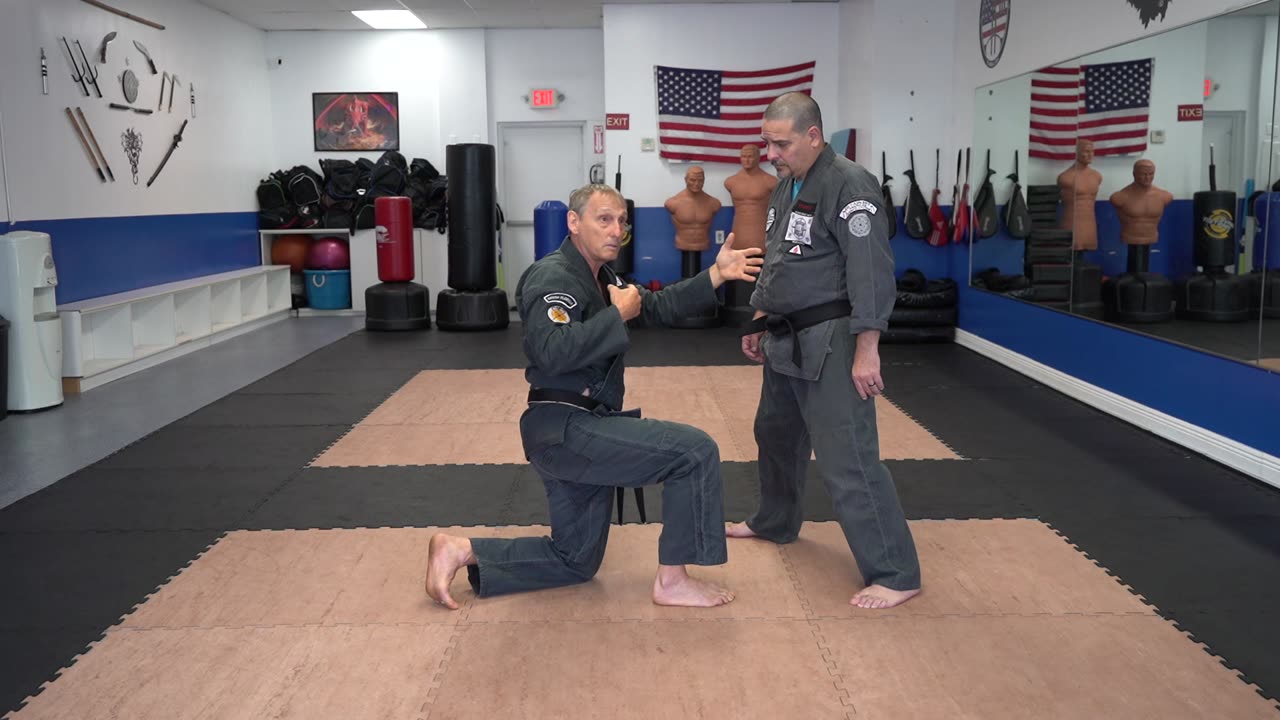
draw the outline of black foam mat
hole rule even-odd
[[[91,466],[0,511],[0,532],[74,532],[87,531],[223,529],[231,527],[264,501],[296,471],[288,468],[227,470],[194,468],[154,469],[115,469]]]
[[[236,393],[209,404],[175,423],[176,427],[210,426],[259,427],[317,425],[354,425],[362,420],[385,400],[388,395],[369,394],[290,394]]]
[[[223,534],[220,529],[207,531],[28,533],[0,534],[0,568],[4,568],[4,592],[0,593],[0,630],[27,630],[76,627],[96,628],[99,633],[112,625],[194,559]]]
[[[102,628],[84,626],[74,627],[28,630],[0,630],[0,714],[17,709],[28,697],[38,695],[43,684],[54,680],[59,672],[76,656],[84,652],[88,644],[98,639],[102,632]]]
[[[489,525],[505,524],[503,515],[521,467],[513,465],[451,465],[421,467],[308,468],[297,474],[266,502],[237,525],[242,529],[280,529]]]
[[[991,460],[976,461],[973,467],[985,473],[990,480],[1027,507],[1030,512],[1051,522],[1059,518],[1108,518],[1117,523],[1127,522],[1127,518],[1271,516],[1280,522],[1280,494],[1256,481],[1226,470],[1207,460],[1197,459],[1144,457],[1138,460],[1128,458],[1080,457],[1066,463],[1041,459]]]
[[[1262,688],[1267,697],[1280,698],[1280,654],[1274,650],[1280,638],[1280,561],[1280,524],[1275,517],[1236,517],[1220,518],[1127,518],[1109,522],[1080,517],[1060,518],[1053,524],[1064,536],[1199,641]]]
[[[250,427],[199,427],[170,425],[144,438],[101,461],[97,468],[208,468],[239,469],[258,467],[298,469],[308,463],[349,430],[349,426],[299,426],[276,427],[267,430]]]
[[[1081,517],[1058,518],[1052,525],[1079,547],[1161,609],[1176,612],[1228,613],[1273,611],[1280,606],[1280,523],[1273,517],[1234,517],[1218,518],[1160,518],[1130,517],[1108,523]]]
[[[384,369],[374,372],[361,372],[348,369],[332,369],[297,371],[286,368],[240,389],[238,393],[262,393],[274,395],[295,393],[302,394],[348,394],[369,395],[386,397],[402,386],[418,372],[412,369]]]

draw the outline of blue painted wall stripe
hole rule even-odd
[[[1274,456],[1280,456],[1280,438],[1275,417],[1280,408],[1280,374],[1150,336],[964,286],[960,299],[960,327],[989,341],[1076,378]]]
[[[5,231],[22,230],[44,232],[50,235],[59,278],[57,302],[67,303],[185,279],[253,266],[261,263],[256,212],[238,212],[32,221],[17,222]]]

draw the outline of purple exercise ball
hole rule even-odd
[[[347,241],[336,237],[323,237],[314,241],[311,245],[308,252],[307,267],[313,270],[342,270],[349,269],[350,265],[349,247]]]

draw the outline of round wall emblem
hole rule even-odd
[[[990,68],[994,68],[1000,60],[1005,48],[1009,29],[1011,0],[982,0],[980,10],[980,20],[979,37],[981,54],[986,65]]]

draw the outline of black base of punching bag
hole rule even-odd
[[[437,299],[436,324],[442,330],[489,330],[506,328],[509,324],[509,308],[506,292],[500,289],[472,292],[459,291],[451,288],[440,292]]]
[[[429,300],[429,291],[427,287],[413,282],[397,282],[393,283],[382,283],[367,288],[365,292],[366,318],[366,329],[373,331],[400,331],[426,329],[431,327]]]
[[[1180,282],[1176,295],[1178,316],[1186,319],[1217,322],[1237,322],[1247,320],[1250,316],[1246,284],[1241,278],[1219,270],[1192,275]]]
[[[669,326],[680,329],[702,329],[722,326],[719,305],[703,311],[701,314],[679,318]],[[701,271],[701,252],[695,251],[681,251],[682,259],[682,277],[686,279],[694,277]]]
[[[1174,317],[1174,284],[1163,275],[1147,272],[1127,272],[1107,281],[1104,287],[1104,299],[1106,303],[1108,317],[1115,321],[1131,323],[1154,323],[1168,321]]]
[[[909,344],[954,342],[955,327],[950,325],[945,326],[903,327],[892,326],[881,333],[880,342],[884,344]]]
[[[1255,270],[1243,276],[1249,301],[1251,316],[1257,316],[1259,310],[1264,318],[1280,318],[1280,268],[1265,270]]]
[[[750,298],[754,288],[754,283],[738,280],[732,280],[724,283],[725,293],[725,301],[721,314],[724,324],[730,327],[737,328],[745,327],[754,317],[755,309],[750,306]]]

